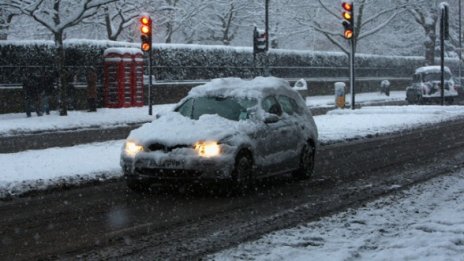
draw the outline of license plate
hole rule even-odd
[[[181,161],[177,160],[170,159],[166,159],[159,162],[151,161],[148,163],[149,168],[159,168],[174,169],[178,169],[183,167],[183,163]]]

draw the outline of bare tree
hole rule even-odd
[[[19,14],[21,13],[17,10],[12,8],[8,8],[8,7],[4,5],[0,5],[0,40],[6,40],[8,39],[8,35],[11,22],[15,16],[21,15]]]
[[[108,39],[111,40],[116,41],[123,31],[125,29],[133,24],[135,20],[134,18],[138,17],[140,14],[140,7],[137,1],[123,0],[119,0],[119,1],[103,7],[103,21],[99,23],[102,24],[106,29]]]
[[[404,4],[405,3],[409,4],[407,9],[417,23],[423,28],[425,35],[424,45],[425,49],[425,62],[427,65],[431,65],[435,64],[435,51],[437,35],[436,28],[437,30],[437,23],[439,18],[439,14],[438,5],[439,1],[435,0],[404,0]]]
[[[202,30],[207,34],[199,39],[201,40],[220,42],[225,45],[229,45],[237,35],[237,33],[245,20],[250,17],[250,13],[248,11],[250,8],[248,0],[220,0],[213,3],[205,10],[205,14],[202,16],[205,18],[204,27]]]
[[[300,11],[305,9],[314,12],[314,4],[307,8],[300,8],[295,15],[295,19],[303,29],[297,32],[308,32],[310,28],[324,35],[328,40],[347,54],[350,52],[343,35],[341,20],[341,6],[339,0],[335,1],[318,0],[319,6],[317,15],[308,16],[306,12]],[[381,8],[372,8],[386,2],[378,0],[371,1],[367,0],[355,1],[354,20],[354,40],[355,50],[359,41],[373,35],[381,30],[386,26],[400,13],[405,10],[405,5],[394,4],[393,6]],[[320,19],[320,18],[330,17],[333,19]],[[337,29],[333,28],[336,24]]]
[[[13,8],[21,13],[29,16],[49,30],[53,34],[56,47],[55,61],[59,75],[59,97],[61,101],[60,111],[60,115],[67,116],[67,89],[68,83],[64,66],[65,62],[65,54],[63,44],[63,35],[65,30],[69,28],[77,25],[85,19],[89,18],[95,15],[102,6],[118,0],[82,0],[78,1],[72,0],[11,0],[1,5]]]
[[[450,16],[449,14],[450,22],[450,41],[453,46],[453,52],[455,52],[455,55],[462,60],[462,55],[459,54],[462,53],[462,50],[459,50],[460,46],[460,42],[459,40],[461,34],[461,41],[462,39],[463,32],[459,32],[460,26],[459,5],[461,4],[461,8],[463,4],[460,0],[455,0],[451,2],[450,3]],[[462,14],[462,9],[461,12]]]
[[[212,2],[208,0],[162,0],[157,7],[152,10],[151,12],[156,14],[156,25],[158,29],[164,31],[163,42],[170,43],[174,41],[173,38],[176,33],[182,33],[188,37],[184,40],[189,43],[197,32],[196,29],[202,21],[197,19],[205,8],[207,8]],[[190,32],[186,34],[187,30]]]

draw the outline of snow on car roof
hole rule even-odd
[[[251,80],[247,80],[238,78],[226,78],[214,79],[210,82],[196,87],[190,91],[188,96],[203,96],[214,95],[227,97],[230,96],[237,97],[260,98],[267,95],[269,93],[279,93],[283,92],[287,94],[290,93],[298,94],[292,90],[287,80],[274,77],[257,77]]]
[[[423,67],[417,68],[415,72],[416,74],[425,73],[441,72],[441,66],[425,66]],[[445,72],[450,73],[451,75],[451,73],[450,69],[446,66],[444,68]]]

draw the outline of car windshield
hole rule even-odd
[[[197,120],[203,115],[208,114],[216,114],[224,118],[235,121],[244,120],[248,117],[247,109],[252,107],[257,104],[257,100],[248,98],[228,97],[218,97],[207,96],[203,97],[199,97],[191,98],[186,101],[180,106],[175,110],[184,116]]]
[[[437,72],[432,72],[434,73],[430,73],[424,74],[423,80],[424,78],[424,82],[433,81],[437,81],[441,80],[441,73]],[[449,80],[450,78],[450,74],[446,73],[445,74],[445,80]]]

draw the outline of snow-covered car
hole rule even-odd
[[[406,90],[406,99],[409,104],[419,104],[436,101],[435,102],[440,101],[441,95],[441,66],[426,66],[416,69],[412,82],[411,86],[408,86]],[[447,103],[452,103],[454,99],[458,94],[452,74],[449,68],[445,66],[444,73],[444,96]]]
[[[295,178],[308,178],[313,174],[314,158],[318,142],[318,133],[314,120],[301,95],[291,88],[287,81],[272,77],[258,77],[252,80],[244,80],[236,78],[215,79],[206,84],[193,88],[186,97],[177,104],[172,111],[158,115],[156,119],[132,131],[129,135],[123,147],[120,161],[128,187],[136,191],[146,191],[151,184],[171,182],[176,184],[212,181],[232,181],[237,188],[246,188],[255,179],[291,172]]]
[[[460,97],[464,97],[464,87],[460,80],[456,77],[454,78],[453,79],[455,84],[455,88],[458,93],[458,94]]]

